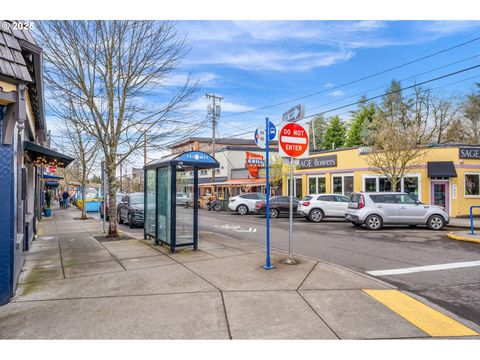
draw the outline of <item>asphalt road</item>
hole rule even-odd
[[[443,265],[480,260],[480,245],[452,240],[446,236],[447,231],[432,231],[424,227],[411,228],[407,227],[386,227],[379,231],[369,231],[362,227],[354,227],[350,223],[340,220],[327,220],[321,223],[312,223],[302,218],[298,218],[294,220],[293,235],[293,253],[329,262],[361,272],[392,269],[400,269],[441,264],[440,269],[419,272],[414,268],[411,273],[384,275],[376,275],[379,279],[421,296],[450,311],[480,325],[480,264],[466,264],[462,269],[455,265]],[[200,230],[220,233],[237,239],[265,245],[265,217],[254,215],[243,216],[228,212],[210,212],[200,209],[199,216]],[[271,219],[271,241],[272,247],[283,250],[288,250],[288,218]]]
[[[432,231],[424,227],[411,228],[407,227],[386,227],[379,231],[369,231],[362,227],[354,227],[350,223],[340,220],[326,220],[319,224],[309,222],[302,218],[295,218],[293,230],[293,253],[325,261],[361,272],[418,267],[433,265],[476,261],[480,261],[480,245],[452,240],[446,236],[446,231]],[[397,286],[401,289],[419,295],[448,310],[480,325],[480,265],[467,267],[388,275],[376,275],[379,279]],[[220,233],[242,241],[265,245],[265,217],[254,215],[241,216],[231,212],[211,212],[199,210],[199,230]],[[272,247],[283,250],[288,250],[288,218],[271,219],[271,241]],[[119,229],[136,237],[143,234],[143,228],[130,229],[127,225],[119,225]],[[100,219],[98,213],[92,216]]]

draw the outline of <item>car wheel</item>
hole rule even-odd
[[[383,224],[382,218],[380,216],[376,215],[369,215],[365,221],[365,225],[367,229],[372,230],[378,230],[382,228]]]
[[[427,223],[427,227],[432,230],[442,230],[445,224],[445,221],[443,217],[439,215],[433,215],[428,219]]]
[[[248,207],[245,205],[239,205],[237,208],[237,213],[241,215],[247,215],[248,213]]]
[[[324,214],[322,210],[320,209],[314,209],[310,212],[309,216],[310,220],[317,223],[322,221],[324,216]]]
[[[362,225],[353,221],[351,221],[352,225],[354,225],[355,227],[359,227]]]
[[[131,229],[134,228],[134,224],[132,214],[130,214],[128,218],[129,226]]]
[[[123,224],[123,219],[122,221],[120,210],[117,214],[118,222],[119,224]]]
[[[276,209],[270,209],[270,218],[277,218],[279,215],[279,211]]]

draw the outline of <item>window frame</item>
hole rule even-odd
[[[464,175],[463,183],[464,189],[464,197],[467,198],[480,198],[480,172],[465,172]],[[466,186],[466,176],[468,175],[476,175],[479,179],[479,194],[477,195],[467,195],[466,192],[467,187]]]
[[[386,178],[386,176],[379,174],[364,174],[362,177],[362,192],[369,193],[379,193],[379,182],[380,178]],[[418,200],[422,200],[422,188],[421,173],[405,173],[400,182],[400,192],[405,192],[405,181],[404,183],[405,178],[417,178],[418,192]],[[375,178],[376,186],[376,190],[372,192],[366,192],[366,180]],[[392,192],[397,192],[395,191],[389,191]],[[389,192],[384,192],[387,193]]]
[[[307,184],[308,194],[326,194],[326,175],[308,175],[307,178]],[[325,185],[325,192],[321,193],[319,191],[319,179],[324,179]],[[311,193],[310,192],[310,181],[311,179],[315,179],[315,192]]]
[[[347,196],[345,193],[345,177],[352,177],[353,179],[352,189],[351,193],[355,192],[355,178],[354,173],[341,173],[337,174],[331,174],[331,193],[336,195],[340,195],[348,197],[350,196],[350,194]],[[334,190],[334,178],[336,177],[340,177],[341,179],[342,192],[340,193],[335,193]]]

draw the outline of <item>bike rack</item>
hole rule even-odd
[[[473,209],[475,208],[479,208],[480,210],[480,206],[471,206],[470,209],[470,235],[475,235],[474,231],[473,218]]]

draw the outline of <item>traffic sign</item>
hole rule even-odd
[[[57,171],[57,167],[52,165],[49,165],[47,169],[49,173],[56,173]]]
[[[279,150],[280,156],[285,157],[293,157],[297,158],[302,157],[308,157],[308,132],[302,126],[298,124],[293,122],[289,122],[282,127],[279,133]]]
[[[255,131],[254,135],[254,139],[258,147],[263,148],[262,149],[266,147],[265,140],[265,126],[259,126]],[[277,132],[275,125],[271,122],[269,122],[269,141],[271,141],[275,139]]]
[[[283,114],[282,119],[283,121],[288,122],[296,122],[302,119],[303,119],[305,110],[303,104],[300,104],[292,108]]]

